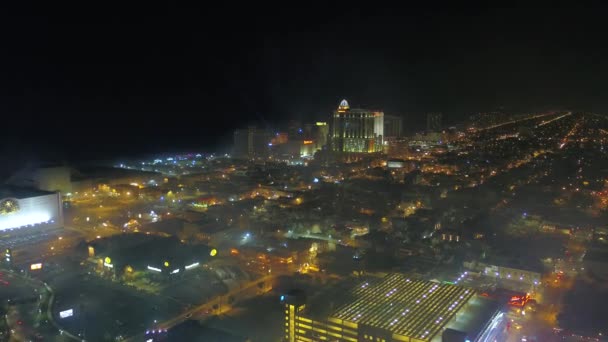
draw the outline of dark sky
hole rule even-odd
[[[303,3],[281,7],[243,7],[232,1],[225,7],[174,8],[167,5],[161,8],[93,2],[88,7],[9,9],[2,10],[0,105],[4,143],[0,150],[1,158],[55,158],[59,160],[108,157],[154,151],[195,149],[212,150],[227,139],[234,128],[253,122],[270,125],[293,118],[309,121],[325,118],[343,97],[355,105],[383,108],[386,113],[403,115],[409,128],[418,128],[427,111],[442,111],[447,121],[457,122],[472,113],[504,107],[508,111],[560,108],[607,111],[608,47],[605,31],[606,10],[598,7],[504,8],[368,8],[319,6]]]

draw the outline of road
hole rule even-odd
[[[261,283],[265,284],[263,291],[266,292],[270,291],[272,287],[268,287],[268,283],[274,281],[279,275],[275,273],[274,275],[270,275],[254,280],[242,285],[238,288],[232,290],[224,294],[215,297],[205,303],[190,309],[172,318],[162,322],[158,322],[152,329],[169,329],[189,319],[199,317],[210,311],[219,311],[220,313],[226,311],[221,308],[225,304],[229,297],[235,297],[241,293],[251,289],[257,286]],[[130,342],[143,340],[144,333],[142,333],[131,337],[126,340]],[[214,309],[214,305],[219,308]]]
[[[561,310],[563,310],[563,301],[566,293],[572,290],[575,280],[582,265],[582,256],[585,251],[584,245],[572,238],[567,244],[567,250],[564,256],[564,259],[560,259],[555,262],[555,272],[543,276],[542,285],[537,293],[532,296],[538,303],[536,310],[527,307],[525,316],[514,309],[509,318],[513,323],[508,342],[519,342],[524,337],[534,336],[540,341],[551,341],[557,338],[553,333],[553,328],[558,328],[557,318]]]
[[[504,126],[522,122],[525,121],[536,119],[549,116],[556,115],[558,114],[556,113],[548,113],[546,114],[540,114],[527,117],[513,120],[505,122],[491,126],[478,129],[476,130],[479,131],[484,131],[493,129]],[[567,114],[570,115],[571,113]],[[564,116],[559,117],[560,118]],[[551,120],[552,121],[556,119]]]
[[[46,284],[36,279],[24,276],[20,273],[14,272],[4,272],[4,269],[0,273],[0,279],[5,279],[8,284],[5,288],[6,290],[0,291],[0,297],[18,299],[26,299],[32,297],[39,299],[34,302],[28,302],[11,306],[7,316],[7,323],[12,330],[14,335],[13,337],[18,341],[33,340],[40,340],[44,338],[48,340],[57,340],[61,334],[60,340],[80,340],[79,338],[61,330],[54,320],[52,313],[52,307],[54,296],[51,288]],[[49,292],[44,294],[44,289]]]

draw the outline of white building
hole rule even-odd
[[[16,229],[39,229],[58,228],[63,227],[63,219],[62,202],[60,193],[44,191],[35,189],[15,187],[0,187],[0,231]]]

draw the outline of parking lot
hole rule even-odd
[[[144,330],[154,325],[154,320],[158,321],[172,317],[182,310],[182,306],[176,302],[160,296],[151,295],[93,276],[66,275],[53,281],[51,285],[57,289],[53,311],[53,315],[59,324],[67,330],[76,335],[80,334],[88,340],[95,341],[101,341],[109,338],[113,339],[119,336],[128,336]],[[60,311],[73,310],[73,316],[65,318],[59,316]]]

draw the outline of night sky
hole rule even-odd
[[[271,126],[291,118],[309,122],[326,118],[343,97],[354,106],[381,108],[388,114],[403,115],[407,132],[421,127],[427,111],[442,111],[447,122],[457,122],[476,112],[502,108],[506,111],[555,109],[592,110],[605,113],[608,108],[608,44],[605,34],[605,8],[414,8],[391,9],[319,6],[306,5],[277,7],[240,7],[236,1],[223,8],[134,7],[97,3],[99,7],[35,8],[2,11],[0,106],[4,143],[0,149],[0,161],[53,159],[58,161],[104,158],[159,151],[201,150],[210,152],[229,142],[232,129],[252,123]]]

